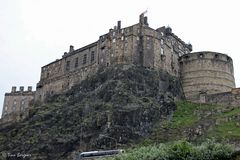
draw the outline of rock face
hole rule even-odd
[[[0,128],[0,148],[1,154],[7,156],[8,153],[14,154],[21,153],[30,154],[29,159],[73,159],[80,151],[84,151],[100,149],[111,149],[124,147],[127,144],[133,143],[151,134],[154,123],[159,123],[163,119],[171,117],[176,108],[174,100],[183,98],[183,93],[179,79],[164,72],[151,70],[139,67],[127,65],[121,65],[117,66],[111,67],[100,70],[95,76],[89,77],[80,84],[75,86],[69,91],[63,94],[47,98],[47,103],[43,105],[35,105],[35,108],[31,111],[28,119],[24,121],[5,128]]]

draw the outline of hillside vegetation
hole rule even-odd
[[[197,144],[213,137],[219,142],[223,141],[233,145],[235,148],[239,147],[240,133],[239,125],[240,117],[240,109],[236,107],[193,104],[193,103],[182,101],[176,103],[173,101],[183,99],[183,94],[179,79],[164,72],[128,65],[120,65],[99,70],[97,74],[88,78],[79,84],[74,86],[67,92],[49,97],[44,104],[35,104],[34,108],[30,111],[30,116],[26,119],[18,123],[13,124],[7,127],[0,127],[0,159],[7,159],[9,154],[13,155],[19,153],[29,154],[31,156],[24,158],[30,160],[41,159],[62,160],[75,159],[80,152],[94,150],[99,150],[121,148],[125,149],[132,148],[140,149],[146,146],[154,146],[161,149],[162,143],[170,142],[183,139]],[[194,145],[184,141],[183,146],[190,146],[196,153],[199,148]],[[150,147],[145,150],[152,150]]]

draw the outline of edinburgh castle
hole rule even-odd
[[[141,13],[138,23],[125,28],[121,28],[121,21],[118,21],[116,26],[110,29],[108,33],[101,35],[97,41],[78,49],[74,49],[71,45],[69,51],[64,53],[62,58],[48,64],[41,68],[41,73],[40,80],[37,84],[36,91],[32,91],[30,86],[26,92],[22,86],[18,92],[14,86],[10,93],[6,93],[4,103],[2,115],[2,121],[10,121],[20,119],[26,116],[29,109],[35,103],[44,103],[47,97],[64,92],[68,90],[88,77],[95,74],[99,69],[118,64],[126,64],[138,66],[153,70],[163,70],[173,76],[181,78],[181,85],[185,95],[184,99],[194,102],[201,103],[208,103],[232,105],[240,105],[240,89],[235,88],[234,72],[232,59],[228,55],[209,51],[197,52],[192,52],[192,45],[186,43],[173,33],[171,28],[165,26],[155,29],[149,27],[148,18]]]

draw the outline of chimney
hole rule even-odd
[[[70,45],[69,52],[69,53],[73,51],[74,51],[74,46]]]
[[[12,93],[16,92],[16,86],[12,86],[12,92],[11,90]]]
[[[24,90],[24,86],[20,86],[20,91],[23,92]]]
[[[148,26],[148,19],[146,15],[144,18],[144,24]]]
[[[121,28],[121,21],[118,21],[117,24],[117,29],[120,30]]]
[[[142,13],[139,17],[139,22],[142,26],[144,23],[144,13]]]
[[[28,91],[31,92],[32,90],[32,86],[28,86]]]

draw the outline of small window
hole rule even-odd
[[[95,58],[94,55],[95,57],[94,51],[92,51],[91,54],[91,62],[93,62]]]
[[[67,61],[66,64],[66,71],[69,71],[70,69],[70,61]]]
[[[219,56],[218,54],[215,54],[215,57],[216,59],[220,57]]]
[[[16,105],[17,102],[16,101],[15,99],[13,104]]]
[[[116,39],[114,37],[113,42],[114,44],[116,40]]]
[[[227,61],[230,61],[231,60],[229,56],[227,56]]]
[[[161,39],[161,45],[165,44],[164,43],[163,39]]]
[[[161,32],[161,35],[164,36],[164,34],[165,33]]]
[[[78,58],[79,57],[75,58],[75,68],[79,67],[78,66],[78,60],[79,62]]]
[[[87,60],[87,54],[84,54],[83,60],[83,64],[86,64]]]
[[[122,35],[121,40],[124,40],[124,37]]]
[[[203,58],[205,56],[203,54],[199,54],[199,58]]]
[[[162,56],[164,54],[164,50],[161,46],[161,48],[160,51]]]
[[[22,99],[21,104],[24,105],[25,103],[24,99],[23,101]]]
[[[137,35],[137,40],[138,42],[139,38]]]

